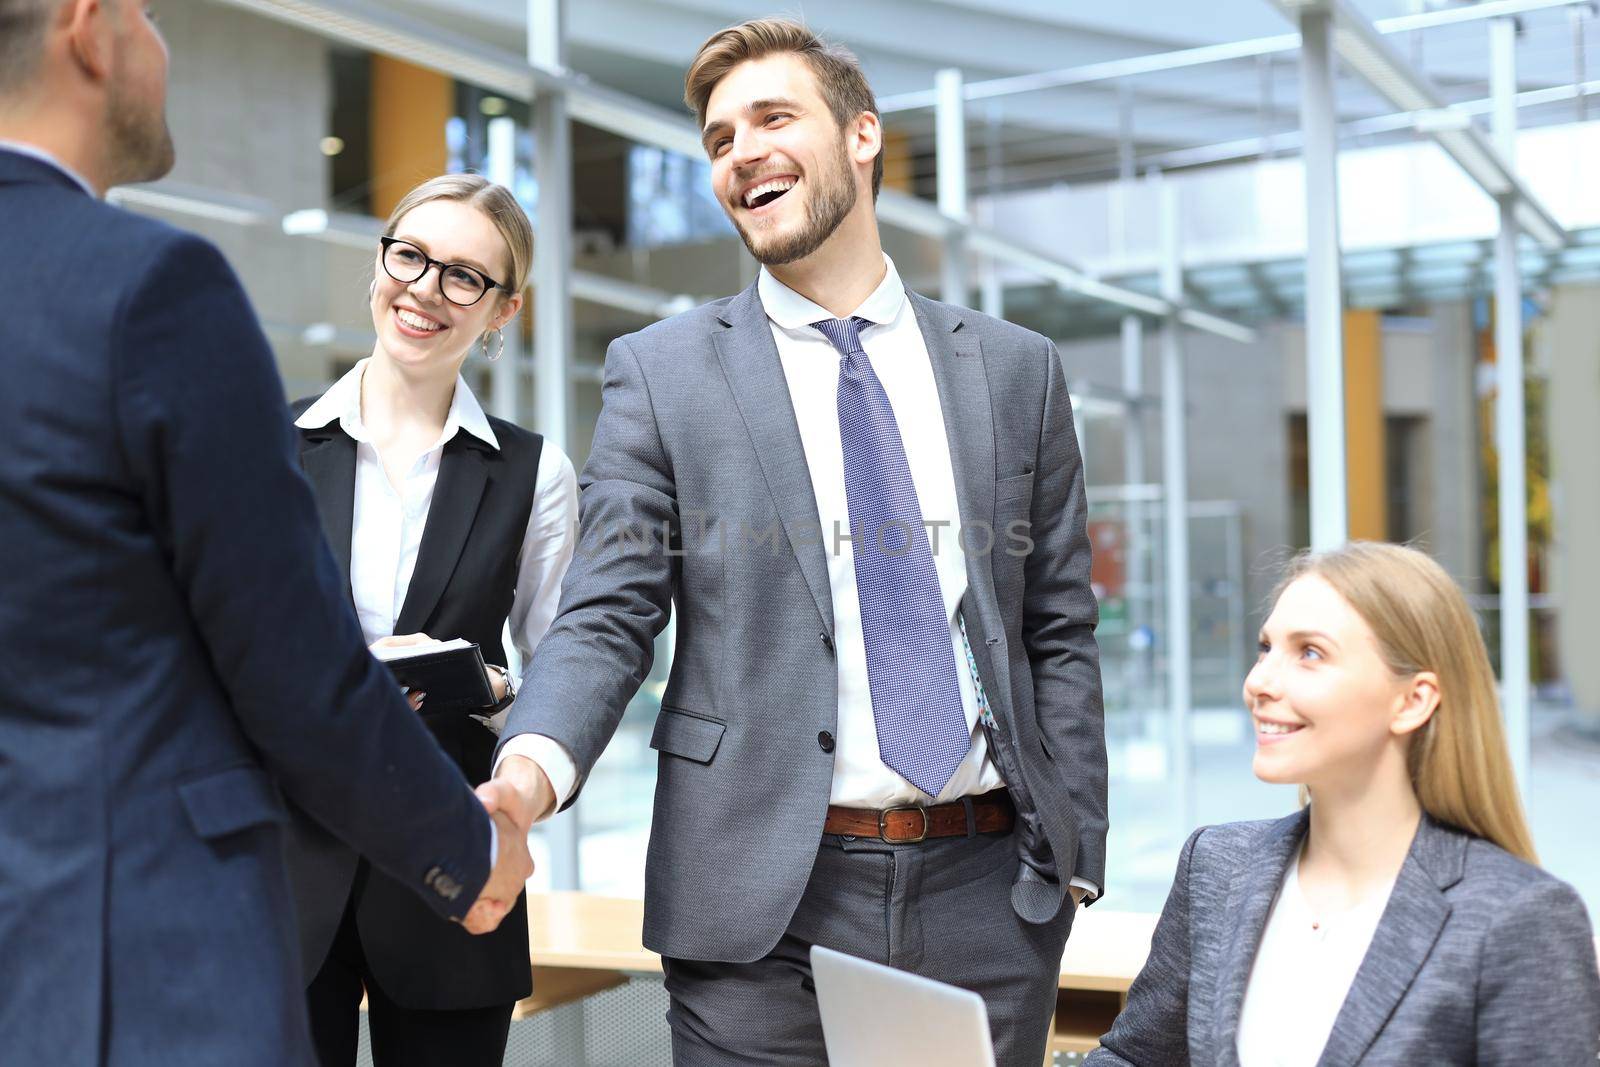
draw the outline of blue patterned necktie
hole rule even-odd
[[[892,406],[860,342],[860,331],[869,321],[858,317],[812,323],[842,355],[837,400],[852,547],[871,698],[880,755],[883,762],[928,795],[937,797],[970,750],[971,739],[963,709],[950,628],[923,517]]]

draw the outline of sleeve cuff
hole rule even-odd
[[[1098,898],[1101,894],[1100,887],[1089,881],[1076,877],[1069,878],[1069,886],[1081,888],[1085,891],[1085,902],[1092,901]]]
[[[520,756],[529,758],[541,768],[549,780],[556,799],[554,810],[559,811],[573,794],[577,779],[577,770],[575,762],[564,746],[550,737],[539,734],[527,733],[517,735],[504,742],[496,759],[494,770],[497,774],[501,763],[509,756]]]

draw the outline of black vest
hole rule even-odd
[[[432,1011],[486,1007],[525,997],[531,991],[525,899],[520,902],[495,933],[478,937],[436,918],[408,888],[357,861],[357,855],[300,812],[288,851],[301,925],[302,954],[308,984],[323,963],[350,896],[354,894],[363,950],[383,991],[404,1006]],[[511,423],[490,416],[498,450],[462,429],[445,445],[413,575],[395,625],[395,634],[423,632],[437,639],[463,638],[478,644],[487,663],[508,664],[501,633],[513,603],[519,558],[535,497],[543,438]],[[333,419],[326,426],[298,430],[301,464],[315,494],[327,539],[349,585],[357,445]],[[430,715],[425,704],[421,717],[472,785],[488,779],[497,738],[485,725],[461,712]],[[314,402],[306,399],[292,406],[296,419]]]

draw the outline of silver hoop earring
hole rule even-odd
[[[497,343],[494,353],[490,355],[490,332],[486,331],[482,338],[481,345],[483,357],[486,361],[493,362],[499,359],[503,354],[505,347],[505,340],[500,330],[494,330],[492,334]]]

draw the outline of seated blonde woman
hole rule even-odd
[[[1295,562],[1279,591],[1243,692],[1256,726],[1255,775],[1268,782],[1300,784],[1310,803],[1286,819],[1202,828],[1184,846],[1146,966],[1131,988],[1127,1006],[1088,1063],[1089,1067],[1234,1064],[1240,1067],[1377,1067],[1381,1065],[1594,1065],[1600,1050],[1600,982],[1589,919],[1574,889],[1538,867],[1510,767],[1491,668],[1473,616],[1459,590],[1437,564],[1417,550],[1358,542]]]

